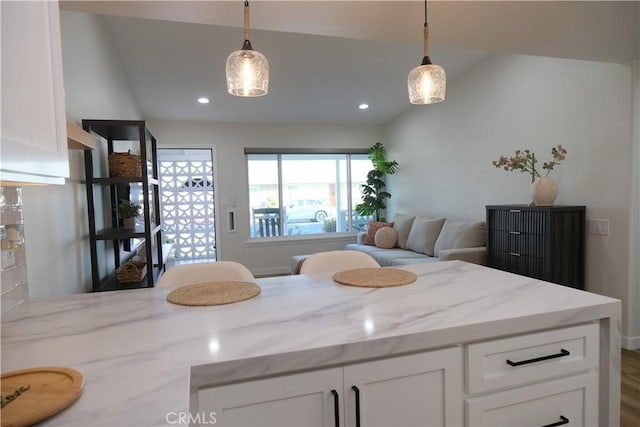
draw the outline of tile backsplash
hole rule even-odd
[[[1,273],[0,280],[0,309],[2,313],[6,313],[28,299],[28,290],[26,256],[24,241],[23,216],[22,193],[21,187],[0,186],[0,250],[1,254],[0,269]]]

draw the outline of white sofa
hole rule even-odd
[[[392,224],[371,222],[367,232],[358,233],[357,243],[345,245],[345,249],[361,251],[371,255],[382,266],[392,266],[448,260],[461,260],[473,263],[484,265],[486,261],[485,232],[485,222],[460,221],[442,218],[430,218],[405,214],[396,214],[393,219]],[[395,233],[388,229],[390,225]],[[396,238],[392,245],[394,234]]]

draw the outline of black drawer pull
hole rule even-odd
[[[331,392],[334,398],[334,409],[335,427],[340,427],[339,405],[339,397],[338,392],[334,389],[332,389]]]
[[[360,391],[358,387],[356,386],[352,386],[352,389],[355,393],[355,407],[356,423],[356,427],[360,427]]]
[[[509,231],[509,234],[515,235],[519,235],[522,233],[518,231]]]
[[[506,359],[506,363],[511,366],[518,366],[537,362],[552,359],[570,355],[570,352],[562,348],[559,353],[540,357],[521,361],[516,362]]]
[[[518,256],[516,257],[522,256],[518,253],[513,252],[509,252],[509,255],[514,256]]]
[[[562,425],[567,424],[569,423],[569,419],[561,415],[560,417],[560,421],[550,424],[542,426],[543,427],[554,427]]]

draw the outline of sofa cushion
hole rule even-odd
[[[381,251],[385,251],[386,250],[370,245],[359,244],[355,243],[357,244],[346,244],[345,246],[345,250],[356,250],[367,253],[371,255],[375,252]]]
[[[400,258],[406,259],[407,258],[414,258],[426,260],[432,258],[424,254],[414,252],[409,250],[405,250],[398,248],[384,249],[373,246],[360,244],[348,244],[344,246],[346,250],[355,250],[367,253],[372,257],[383,267],[392,265],[395,259]]]
[[[394,228],[390,227],[381,227],[376,233],[374,238],[375,246],[380,248],[389,249],[395,247],[397,239],[397,234]]]
[[[393,227],[393,223],[384,222],[376,221],[370,221],[367,227],[367,231],[364,240],[364,245],[375,245],[375,234],[380,228],[387,227]]]
[[[397,235],[397,241],[396,246],[403,249],[407,249],[407,239],[409,235],[412,225],[416,216],[412,215],[398,213],[393,216],[393,227],[396,231]]]
[[[440,260],[436,257],[431,257],[425,256],[420,258],[395,258],[392,262],[390,266],[399,266],[417,264],[436,262]]]
[[[424,254],[417,253],[412,251],[397,248],[393,249],[387,249],[383,250],[381,249],[377,252],[369,253],[380,265],[382,267],[387,267],[393,265],[394,261],[400,258],[406,259],[409,258],[420,259],[425,261],[432,258]]]
[[[417,217],[413,222],[407,241],[406,249],[425,254],[430,256],[434,256],[434,246],[445,222],[445,218],[434,219],[430,219],[422,217]]]
[[[444,224],[435,244],[434,251],[436,257],[440,250],[466,248],[483,247],[485,242],[485,222],[472,222],[456,221],[447,219]]]

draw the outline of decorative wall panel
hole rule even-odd
[[[181,259],[216,259],[215,223],[214,210],[214,187],[212,178],[212,161],[181,161],[160,160],[160,167],[162,217],[165,228],[164,235],[166,241],[174,241],[176,258]]]

